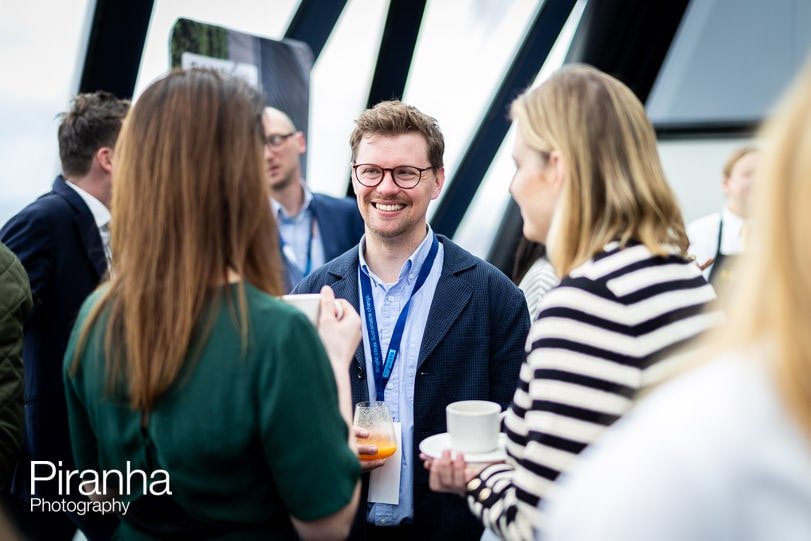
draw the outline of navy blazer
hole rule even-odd
[[[12,218],[0,231],[0,238],[18,257],[28,273],[34,300],[34,307],[26,324],[24,340],[25,413],[25,450],[28,457],[37,460],[63,460],[66,468],[72,461],[62,374],[64,352],[79,309],[87,296],[96,288],[108,268],[100,235],[92,213],[79,195],[59,175],[54,182],[52,191],[40,197]],[[27,470],[22,477],[28,477]]]
[[[316,218],[323,248],[325,264],[358,243],[364,232],[364,225],[355,200],[349,197],[337,198],[314,192],[311,204],[311,210]],[[282,251],[282,259],[286,265],[285,289],[289,290],[296,285],[301,277],[301,271],[291,267],[292,265]]]
[[[444,263],[429,313],[419,354],[414,395],[414,456],[419,457],[418,444],[430,435],[447,432],[445,407],[453,401],[479,399],[497,401],[504,409],[509,405],[518,383],[519,369],[525,357],[524,348],[530,324],[526,302],[522,292],[496,268],[469,253],[442,235],[437,235],[444,247]],[[413,465],[414,493],[414,539],[479,539],[483,528],[468,509],[466,501],[455,495],[434,493],[428,487],[428,475],[419,460]],[[346,299],[358,310],[359,306],[358,277],[358,247],[354,248],[317,270],[295,288],[295,293],[316,293],[325,284],[332,287],[337,297]],[[362,341],[350,369],[353,403],[369,400]],[[350,539],[365,539],[367,476],[364,476],[363,498]]]

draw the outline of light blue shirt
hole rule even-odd
[[[290,216],[279,203],[271,199],[272,207],[277,220],[280,234],[284,242],[283,251],[285,256],[290,264],[296,265],[302,277],[306,266],[310,240],[312,239],[311,264],[310,271],[322,266],[325,262],[323,243],[316,219],[312,209],[313,194],[306,186],[302,185],[304,193],[304,199],[302,207],[298,214]]]
[[[428,316],[444,261],[444,247],[440,241],[432,269],[420,290],[414,295],[405,326],[400,350],[384,392],[384,399],[392,414],[394,420],[402,424],[402,444],[399,505],[381,504],[370,504],[367,521],[379,526],[393,526],[413,517],[413,468],[420,466],[413,455],[414,425],[413,415],[414,389],[418,358]],[[397,281],[387,285],[370,270],[364,257],[365,235],[359,245],[359,280],[361,272],[369,276],[372,287],[381,351],[386,353],[398,317],[404,305],[409,299],[420,270],[430,250],[435,233],[429,228],[425,238],[401,268]],[[364,311],[361,312],[367,382],[370,399],[374,399],[376,391],[371,353]],[[363,306],[362,293],[359,288],[359,306]]]

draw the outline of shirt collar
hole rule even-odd
[[[313,194],[304,183],[300,183],[304,193],[304,198],[302,206],[298,214],[292,216],[287,213],[280,203],[271,197],[271,203],[274,215],[278,218],[283,219],[289,219],[298,217],[305,211],[309,210],[313,199]]]
[[[428,256],[435,235],[429,224],[427,227],[427,234],[420,244],[404,263],[401,269],[396,283],[401,283],[405,278],[409,283],[416,280],[418,273]],[[359,244],[359,265],[362,272],[379,284],[385,283],[373,274],[368,266],[364,256],[365,246],[365,234]]]
[[[106,206],[99,200],[95,197],[72,182],[66,180],[65,184],[74,190],[82,199],[88,207],[93,217],[97,227],[100,228],[106,225],[110,222],[111,216],[110,212]]]
[[[744,221],[742,218],[731,211],[728,206],[724,205],[722,212],[722,219],[724,223],[724,228],[727,229],[738,232],[743,225]]]

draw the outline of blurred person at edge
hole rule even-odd
[[[722,187],[725,198],[725,204],[721,211],[700,218],[688,224],[687,231],[690,242],[689,252],[703,271],[706,279],[717,288],[722,288],[732,275],[732,266],[736,257],[744,250],[744,227],[748,216],[749,200],[752,184],[760,154],[755,146],[747,146],[735,150],[728,158],[722,170]]]
[[[360,340],[360,318],[347,302],[335,299],[330,288],[323,289],[318,333],[303,314],[275,297],[282,292],[277,230],[267,209],[268,191],[262,152],[262,94],[238,79],[212,70],[175,71],[146,89],[132,109],[117,144],[113,204],[113,273],[110,281],[84,303],[64,358],[65,385],[74,455],[79,469],[167,471],[172,494],[154,494],[136,483],[132,493],[106,495],[131,503],[116,534],[118,539],[296,539],[343,539],[347,534],[358,503],[359,463],[349,438],[350,410],[348,365]]]
[[[728,290],[729,320],[711,341],[704,362],[648,395],[587,454],[579,468],[562,484],[556,498],[550,499],[548,539],[553,540],[766,541],[806,541],[811,539],[811,302],[811,257],[807,236],[811,223],[808,207],[811,195],[811,72],[810,62],[768,120],[759,138],[763,143],[752,199],[751,236],[732,289]]]
[[[272,208],[277,221],[282,259],[285,265],[285,290],[289,291],[299,282],[317,268],[355,246],[363,234],[363,223],[355,201],[350,197],[338,198],[319,193],[311,192],[302,176],[300,159],[306,148],[305,135],[295,127],[288,115],[276,108],[266,107],[264,118],[264,150]]]
[[[34,461],[61,462],[67,468],[73,467],[62,376],[62,362],[69,337],[81,305],[107,274],[110,260],[110,209],[114,147],[130,103],[107,92],[100,91],[76,95],[68,111],[61,114],[57,133],[62,173],[56,177],[51,191],[41,196],[9,220],[0,231],[0,238],[20,259],[29,277],[34,306],[25,326],[23,354],[25,389],[25,429],[23,455],[18,463],[8,499],[9,517],[24,534],[36,540],[71,541],[78,527],[92,541],[108,539],[117,526],[116,517],[68,512],[40,512],[32,509],[32,498],[61,499],[66,490],[60,490],[56,479],[38,482],[34,488],[29,465]],[[75,480],[69,500],[86,501],[78,492]]]
[[[510,190],[521,211],[528,240],[545,243],[561,284],[543,296],[539,313],[531,328],[521,378],[502,426],[507,436],[507,461],[486,466],[466,464],[462,454],[452,458],[449,451],[437,460],[426,459],[432,489],[465,496],[473,514],[496,536],[512,540],[532,540],[545,523],[538,505],[554,485],[559,474],[575,467],[578,455],[631,407],[634,396],[679,364],[674,352],[720,321],[720,313],[704,311],[716,295],[695,264],[686,258],[687,239],[678,205],[661,169],[654,132],[640,101],[622,82],[593,68],[573,65],[560,70],[541,85],[519,97],[512,105],[512,116],[517,124],[514,158],[517,169]]]
[[[18,459],[23,438],[24,426],[24,403],[23,348],[24,324],[33,304],[28,277],[23,266],[13,253],[0,242],[0,490],[6,490]]]

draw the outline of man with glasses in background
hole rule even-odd
[[[279,242],[286,268],[285,281],[287,291],[317,268],[356,245],[363,233],[363,224],[355,203],[349,198],[336,198],[321,194],[312,193],[307,187],[301,175],[300,157],[307,150],[303,133],[295,128],[290,118],[282,111],[268,106],[263,117],[265,148],[264,152],[273,211],[279,230]]]
[[[372,500],[369,476],[364,476],[362,504],[350,539],[479,539],[483,528],[470,515],[465,501],[428,490],[428,473],[422,468],[417,449],[422,439],[446,431],[445,406],[458,400],[491,400],[506,407],[514,394],[530,322],[524,296],[500,271],[464,250],[445,237],[434,233],[426,221],[427,205],[439,196],[445,180],[443,162],[444,140],[436,120],[399,101],[387,101],[362,113],[350,138],[353,162],[353,186],[366,231],[357,248],[330,262],[299,284],[294,293],[313,293],[329,283],[337,296],[349,300],[362,316],[363,340],[350,369],[354,403],[370,400],[385,401],[402,433],[400,464],[387,459],[362,461],[365,471],[381,467],[400,481],[395,504]],[[358,440],[361,457],[375,454],[377,449]]]

